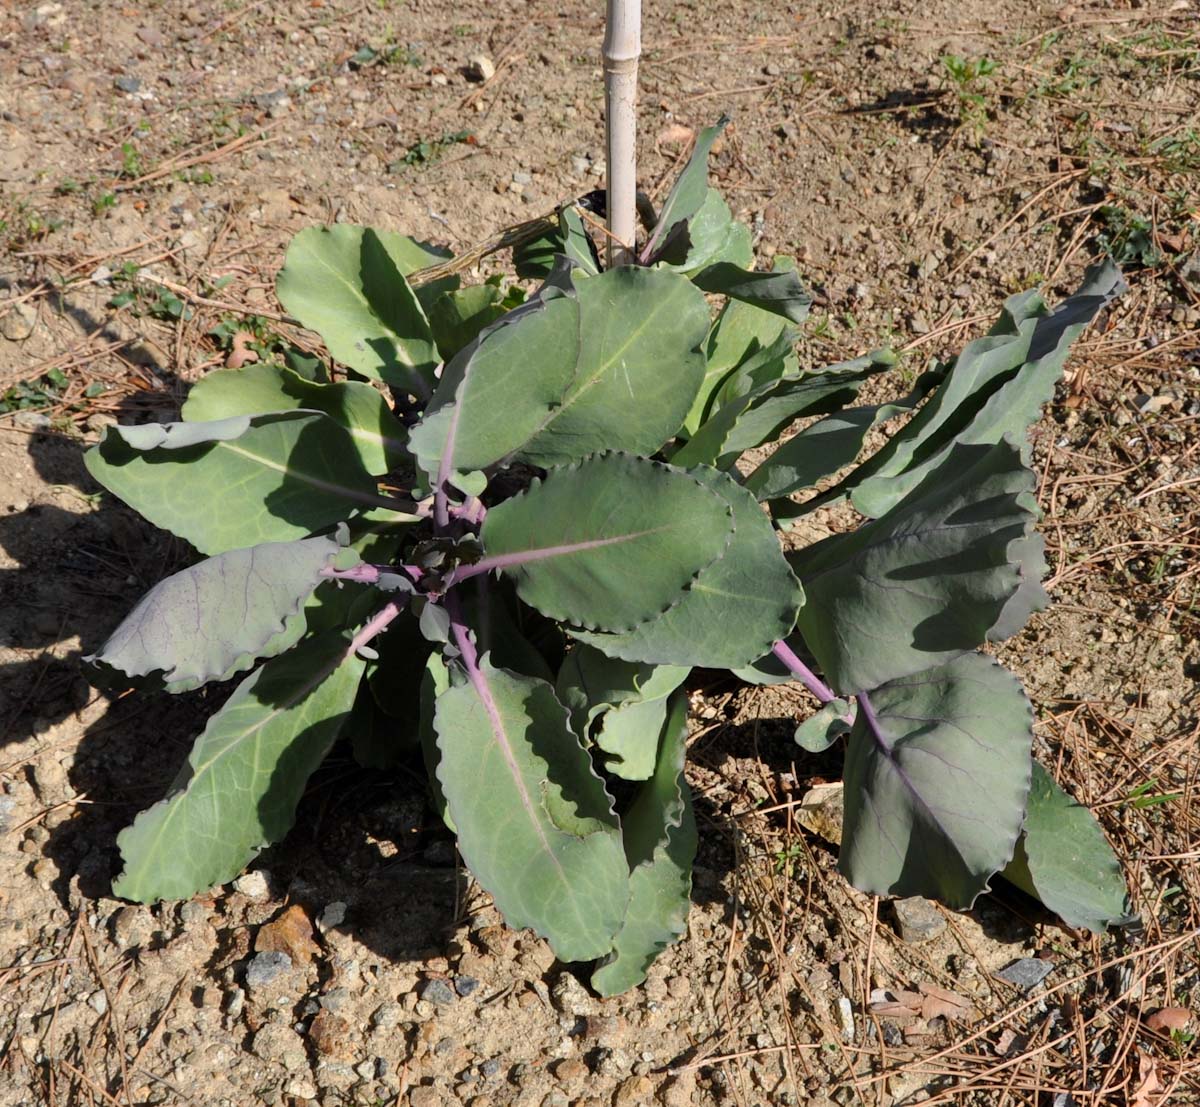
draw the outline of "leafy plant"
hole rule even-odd
[[[524,303],[495,284],[465,287],[441,251],[400,235],[345,224],[304,230],[291,242],[276,290],[286,310],[320,335],[345,377],[334,383],[268,364],[214,371],[193,386],[177,424],[111,427],[86,464],[105,487],[206,556],[153,588],[92,659],[116,678],[180,692],[241,676],[234,694],[210,720],[170,793],[123,832],[117,895],[142,901],[184,897],[234,877],[261,847],[286,835],[308,776],[342,734],[364,764],[382,767],[421,747],[435,800],[468,865],[512,926],[535,928],[565,961],[598,960],[592,984],[605,995],[632,987],[685,925],[696,831],[684,770],[690,671],[724,668],[753,683],[798,679],[823,707],[797,729],[807,750],[846,740],[846,804],[841,869],[855,886],[877,894],[924,894],[967,908],[1001,871],[1075,924],[1101,927],[1125,914],[1120,870],[1096,823],[1031,762],[1032,709],[1017,679],[979,648],[1014,635],[1047,601],[1026,432],[1052,394],[1072,340],[1123,287],[1109,262],[1051,311],[1034,291],[1009,298],[994,328],[890,404],[857,404],[859,389],[897,362],[886,350],[822,368],[799,363],[794,341],[810,301],[790,264],[754,271],[749,236],[706,180],[706,158],[720,126],[705,131],[633,264],[604,269],[574,207],[516,250],[517,271],[540,282]],[[785,553],[778,531],[813,510],[846,500],[862,517],[858,528]],[[801,419],[811,422],[754,466],[749,455]],[[882,448],[863,456],[867,433],[884,422],[899,425]]]
[[[987,120],[987,102],[986,89],[992,77],[999,68],[999,63],[987,57],[971,59],[951,54],[941,56],[941,63],[956,95],[960,125],[969,127],[976,135],[981,134]]]

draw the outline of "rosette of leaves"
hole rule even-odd
[[[1012,859],[1023,830],[1019,880],[1053,906],[1069,901],[1052,843],[1063,804],[1045,787],[1030,793],[1032,711],[1017,679],[978,649],[1015,633],[1047,599],[1025,432],[1051,395],[1071,341],[1121,288],[1118,273],[1101,267],[1051,312],[1034,293],[1009,299],[994,330],[892,404],[857,405],[861,386],[896,363],[886,351],[825,367],[800,364],[793,343],[810,301],[793,269],[752,270],[748,235],[706,180],[707,131],[673,189],[635,264],[601,272],[579,216],[564,208],[556,230],[518,251],[518,270],[541,281],[529,290],[421,278],[443,255],[406,237],[347,225],[305,230],[292,241],[277,286],[284,307],[323,339],[330,358],[215,371],[193,386],[176,424],[111,427],[86,464],[103,486],[204,556],[154,587],[92,659],[110,678],[181,691],[240,676],[241,682],[205,728],[169,793],[122,832],[116,894],[142,902],[185,897],[233,878],[262,848],[286,835],[309,776],[340,736],[372,767],[422,753],[436,800],[467,864],[513,926],[534,928],[564,961],[598,961],[592,982],[605,995],[632,986],[685,925],[696,830],[684,769],[688,676],[694,668],[725,669],[751,680],[801,679],[829,705],[800,729],[810,750],[847,735],[847,799],[841,868],[857,886],[877,893],[930,895],[966,907]],[[862,517],[858,528],[785,555],[779,533],[793,517],[847,499]],[[1072,917],[1100,926],[1115,916],[1112,871],[1109,888]],[[860,457],[872,426],[908,418],[876,453]],[[781,440],[800,419],[808,422],[753,468],[746,452]]]

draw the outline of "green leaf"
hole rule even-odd
[[[718,262],[706,267],[691,277],[693,283],[706,292],[724,295],[781,316],[797,325],[803,323],[807,318],[813,297],[803,288],[795,271],[753,272],[728,262]]]
[[[181,899],[234,878],[262,847],[282,839],[294,823],[295,811],[308,779],[333,744],[351,710],[364,663],[347,653],[348,640],[339,634],[313,639],[260,667],[240,684],[225,705],[210,719],[167,799],[146,810],[117,838],[125,868],[112,887],[115,896],[140,902]]]
[[[690,793],[684,777],[687,725],[687,695],[681,691],[672,697],[670,714],[663,727],[653,777],[645,783],[623,821],[623,838],[626,857],[631,870],[629,903],[621,929],[614,938],[612,951],[595,970],[590,981],[600,996],[611,996],[640,984],[657,955],[685,932],[690,895],[692,863],[698,846]]]
[[[294,645],[306,630],[304,605],[341,549],[335,540],[319,537],[288,543],[270,543],[233,551],[203,561],[160,582],[145,595],[98,652],[84,660],[98,662],[134,678],[160,672],[167,691],[182,693],[214,680],[226,680],[251,666],[257,658],[273,657]]]
[[[322,411],[349,432],[365,469],[372,474],[384,474],[397,465],[406,454],[405,445],[406,431],[392,414],[381,394],[368,384],[357,382],[326,384],[309,381],[289,369],[263,363],[236,369],[221,369],[207,374],[193,385],[180,413],[185,422],[212,421],[239,415],[254,415],[304,409]]]
[[[480,534],[486,556],[473,569],[499,569],[511,577],[522,600],[545,615],[591,629],[625,630],[678,604],[697,575],[724,553],[732,532],[730,504],[693,476],[662,464],[622,454],[603,454],[551,472],[544,480],[535,480],[526,491],[490,509]]]
[[[855,708],[851,702],[844,699],[835,699],[823,705],[815,714],[800,722],[794,733],[794,739],[799,746],[809,753],[819,754],[826,750],[839,739],[850,733],[854,719]]]
[[[621,922],[629,894],[629,878],[612,803],[577,738],[570,732],[565,711],[548,683],[493,668],[485,660],[468,683],[447,689],[438,697],[435,720],[441,757],[436,771],[459,837],[459,850],[481,885],[490,892],[510,927],[531,927],[548,940],[557,957],[565,961],[593,959],[608,951]]]
[[[1032,711],[1018,680],[997,663],[979,654],[964,654],[948,664],[893,681],[861,698],[846,754],[844,823],[839,869],[855,887],[872,894],[936,898],[954,908],[968,908],[1011,857],[1021,828],[1030,782]]]
[[[1108,926],[1133,921],[1128,912],[1128,896],[1121,866],[1094,816],[1057,785],[1050,773],[1035,761],[1024,827],[1013,858],[1000,875],[1054,911],[1068,926],[1102,933]]]
[[[991,445],[1008,433],[1022,434],[1038,419],[1042,405],[1051,399],[1071,343],[1085,326],[1126,287],[1118,270],[1108,261],[1089,270],[1080,289],[1049,312],[1036,292],[1023,293],[1007,300],[1001,319],[987,336],[969,344],[951,367],[944,381],[917,413],[887,444],[838,484],[804,506],[808,510],[848,494],[857,510],[873,518],[886,512],[942,464],[954,445]]]
[[[572,205],[560,210],[558,227],[513,249],[514,270],[519,278],[529,280],[545,280],[553,272],[556,255],[566,257],[589,275],[597,275],[599,271],[592,253],[592,245],[581,218]]]
[[[428,475],[438,474],[443,455],[448,453],[450,470],[482,470],[510,456],[537,434],[545,418],[561,403],[574,375],[579,304],[552,288],[510,312],[482,332],[445,367],[438,388],[422,420],[410,430],[409,446]]]
[[[500,302],[503,298],[503,292],[494,284],[481,284],[442,294],[434,303],[429,314],[429,321],[442,359],[448,360],[475,339],[481,331],[503,317],[506,311]]]
[[[672,456],[673,463],[683,466],[702,464],[729,468],[742,453],[778,435],[797,418],[829,411],[851,400],[870,377],[893,366],[896,358],[888,350],[876,352],[796,378],[771,379],[720,405],[685,445]],[[790,347],[790,338],[785,333],[772,347],[755,356],[770,358],[776,349]]]
[[[706,369],[702,385],[685,420],[683,429],[690,437],[710,413],[712,402],[721,384],[732,371],[760,350],[773,344],[782,334],[786,325],[778,316],[741,301],[729,300],[722,308],[710,330],[706,347]]]
[[[1029,550],[1028,538],[1039,512],[1032,494],[1036,481],[1016,446],[1006,440],[993,447],[960,447],[951,454],[942,469],[882,518],[868,522],[852,532],[833,536],[789,557],[809,597],[797,624],[829,683],[838,693],[851,694],[938,665],[985,642],[1021,583],[1024,571],[1018,557]]]
[[[450,672],[440,653],[436,652],[429,653],[421,680],[419,701],[420,711],[419,737],[430,790],[430,798],[434,809],[450,831],[456,833],[454,822],[449,813],[438,775],[437,769],[441,759],[435,722],[438,698],[452,686]]]
[[[365,470],[347,431],[322,413],[303,411],[254,417],[236,417],[215,422],[108,428],[100,444],[85,454],[85,465],[93,478],[155,524],[187,540],[202,553],[213,554],[269,542],[291,541],[344,520],[363,505],[379,503],[374,479]]]
[[[745,478],[744,484],[762,501],[771,501],[776,518],[790,518],[807,512],[807,504],[800,505],[775,503],[792,494],[810,488],[822,479],[853,463],[860,451],[869,431],[882,422],[913,411],[940,378],[934,372],[922,375],[913,391],[897,402],[844,409],[815,422],[785,441]]]
[[[428,398],[435,384],[434,371],[440,360],[425,312],[403,274],[444,259],[445,255],[405,237],[349,224],[306,228],[291,240],[277,282],[277,295],[284,308],[308,328],[320,334],[333,358],[366,376],[406,390],[420,398]]]
[[[709,264],[726,263],[741,267],[753,265],[752,237],[749,228],[734,219],[728,204],[716,189],[708,188],[703,201],[694,215],[685,221],[678,222],[655,249],[650,262],[691,276]]]
[[[611,707],[665,698],[685,680],[690,670],[684,667],[625,661],[610,657],[589,645],[580,643],[569,652],[560,667],[556,682],[556,695],[570,713],[572,729],[581,737],[586,737],[593,721]]]
[[[602,763],[606,771],[625,780],[640,781],[650,778],[654,772],[659,736],[668,714],[668,698],[664,698],[628,703],[602,713],[594,739],[595,745],[603,754]]]
[[[805,596],[789,567],[772,526],[754,498],[727,475],[711,469],[698,468],[689,474],[717,493],[733,512],[734,535],[726,555],[701,571],[681,600],[667,611],[623,633],[601,634],[572,629],[572,635],[613,657],[633,661],[732,669],[751,664],[791,632]]]
[[[658,222],[643,252],[643,260],[651,256],[677,223],[690,220],[700,209],[708,195],[708,158],[713,144],[730,121],[727,116],[722,116],[716,125],[702,130],[698,136],[690,159],[676,180],[659,214]]]
[[[542,467],[568,463],[605,448],[650,455],[678,430],[703,376],[704,360],[700,349],[708,326],[708,310],[701,293],[684,278],[668,272],[625,267],[580,281],[566,296],[551,288],[486,331],[448,366],[427,415],[411,433],[410,444],[426,472],[437,473],[444,455],[455,469],[484,469],[511,456]]]

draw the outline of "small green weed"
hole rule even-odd
[[[977,59],[969,59],[951,54],[941,56],[941,64],[955,92],[960,126],[969,128],[977,137],[981,135],[988,119],[988,99],[985,88],[999,68],[999,63],[985,56]]]
[[[1119,205],[1104,205],[1097,214],[1105,229],[1097,238],[1098,243],[1113,260],[1121,265],[1134,265],[1152,269],[1161,264],[1163,258],[1154,241],[1153,226],[1149,220]]]
[[[438,140],[422,140],[410,146],[403,157],[388,166],[390,172],[396,172],[405,167],[425,165],[438,159],[448,147],[457,144],[475,145],[476,141],[475,135],[466,129],[451,133],[446,133]]]

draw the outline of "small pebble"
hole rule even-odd
[[[1027,991],[1041,983],[1054,969],[1054,962],[1035,958],[1020,958],[994,974],[998,978]]]
[[[317,920],[317,928],[323,934],[330,930],[339,926],[345,921],[347,910],[347,904],[342,901],[333,901],[325,906]]]
[[[455,990],[446,979],[436,978],[426,982],[420,993],[422,999],[440,1006],[444,1006],[453,1003],[456,998]]]
[[[245,978],[246,985],[250,989],[263,988],[277,981],[292,970],[292,960],[287,954],[276,951],[268,951],[255,954],[247,964]]]
[[[252,900],[260,901],[268,898],[270,894],[269,883],[269,874],[263,870],[254,870],[241,875],[233,883],[234,890]]]
[[[901,941],[916,944],[932,940],[941,934],[946,928],[946,921],[935,905],[923,897],[915,896],[896,900],[891,904]]]
[[[142,84],[141,80],[135,77],[127,76],[118,76],[114,81],[114,86],[116,90],[130,94],[136,94],[141,88]]]
[[[462,997],[470,996],[479,986],[479,980],[470,976],[456,976],[454,983],[454,988],[458,995]]]

